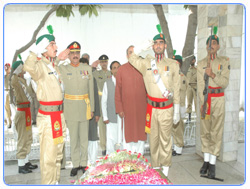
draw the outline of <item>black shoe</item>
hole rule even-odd
[[[203,165],[200,170],[200,174],[204,175],[205,174],[206,174],[209,166],[209,162],[204,162]]]
[[[38,167],[38,166],[34,164],[33,166],[30,162],[29,162],[25,164],[25,167],[29,169],[37,169]]]
[[[214,179],[215,177],[215,165],[209,163],[208,172],[208,178]]]
[[[177,154],[175,150],[172,151],[172,156],[176,156]]]
[[[9,130],[11,128],[11,124],[10,124],[7,126]]]
[[[32,171],[25,166],[19,166],[19,168],[18,172],[24,174],[31,173]]]
[[[86,167],[87,166],[79,166],[78,170],[82,170],[83,173],[85,173],[86,169],[85,171]]]
[[[107,155],[106,154],[106,150],[103,150],[102,153],[103,156]]]
[[[79,168],[78,167],[76,168],[72,168],[70,175],[70,176],[74,177],[72,176],[76,176]]]

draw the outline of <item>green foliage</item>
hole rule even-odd
[[[159,33],[161,33],[162,30],[160,24],[159,24],[157,25],[156,26],[156,27]]]
[[[22,60],[21,54],[18,54],[19,59]]]
[[[184,9],[186,9],[186,11],[189,7],[189,5],[184,5]]]
[[[53,35],[53,29],[51,25],[48,25],[47,28],[50,34]]]
[[[89,17],[93,16],[91,15],[94,14],[96,16],[98,16],[98,13],[97,8],[102,8],[102,5],[79,5],[79,11],[81,15],[85,15],[85,14],[89,13]]]
[[[218,30],[218,27],[216,26],[214,26],[213,31],[214,35],[216,35]]]

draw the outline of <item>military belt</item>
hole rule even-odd
[[[88,94],[80,95],[72,95],[66,94],[64,95],[65,99],[72,100],[81,100],[88,99],[88,97],[89,99]]]
[[[148,98],[147,99],[147,103],[154,107],[159,108],[165,107],[168,106],[173,103],[173,99],[171,98],[172,99],[168,99],[168,101],[160,102],[153,101]]]
[[[29,108],[30,106],[30,104],[17,104],[17,108]]]
[[[39,109],[45,112],[51,112],[62,111],[63,109],[63,104],[59,105],[44,105],[40,104]]]
[[[208,93],[213,94],[223,93],[224,91],[224,89],[208,89]]]

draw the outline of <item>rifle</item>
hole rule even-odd
[[[204,101],[202,110],[201,115],[201,119],[205,119],[205,118],[207,111],[207,105],[208,93],[209,77],[206,73],[204,73],[205,89],[204,87],[203,93],[204,97]],[[211,26],[211,33],[209,41],[209,45],[207,59],[207,68],[210,67],[211,55],[211,46],[212,36],[213,26]]]

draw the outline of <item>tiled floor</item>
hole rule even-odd
[[[238,147],[239,151],[238,156],[238,161],[235,161],[223,163],[217,160],[216,169],[216,173],[217,177],[224,179],[224,182],[217,181],[204,178],[200,177],[199,170],[203,163],[203,159],[195,153],[195,147],[184,148],[182,156],[176,156],[172,158],[172,166],[170,167],[168,179],[175,185],[239,185],[244,183],[245,174],[244,157],[244,143],[239,143]],[[17,160],[12,160],[10,161],[6,161],[4,167],[4,180],[5,184],[10,185],[40,185],[40,168],[36,169],[32,173],[24,175],[25,174],[18,174]],[[61,170],[61,176],[60,185],[72,185],[71,181],[80,178],[83,172],[79,171],[77,176],[73,177],[70,177],[70,173],[72,166],[71,161],[67,160],[66,166],[66,170]],[[39,160],[34,160],[31,162],[39,165]],[[150,160],[150,155],[145,156]]]

